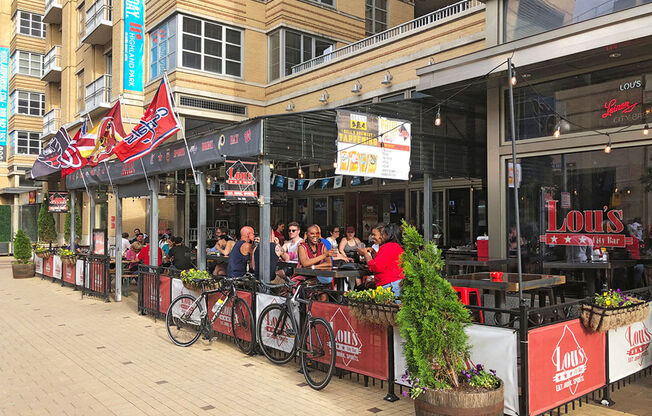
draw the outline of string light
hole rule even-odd
[[[514,66],[512,63],[512,76],[510,80],[512,86],[515,86],[517,83],[516,71]]]
[[[608,138],[609,138],[608,142],[604,148],[603,151],[607,154],[611,153],[612,148],[611,143],[611,138],[609,134],[607,134]]]
[[[553,135],[555,138],[559,138],[561,133],[561,124],[562,123],[558,122],[555,128]]]
[[[649,133],[649,127],[647,123],[646,123],[643,129],[643,135],[646,135],[646,137]]]
[[[336,168],[337,168],[337,161],[334,161],[333,163],[333,167]]]
[[[274,170],[274,163],[272,160],[269,165],[270,169],[270,170]]]
[[[434,122],[435,126],[440,126],[441,124],[441,119],[440,108],[438,107]]]

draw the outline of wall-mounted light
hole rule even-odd
[[[319,99],[319,102],[323,103],[327,103],[329,98],[329,92],[328,94],[327,90],[324,90],[321,95]]]
[[[291,101],[287,103],[286,110],[286,111],[290,112],[294,110],[295,108],[295,104]]]
[[[381,80],[381,84],[386,86],[391,85],[393,77],[389,71],[386,71],[386,72],[382,81]]]
[[[356,94],[361,92],[362,88],[362,85],[359,80],[356,80],[352,89],[351,92]]]

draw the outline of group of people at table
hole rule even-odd
[[[390,288],[396,296],[400,295],[399,281],[404,277],[398,260],[403,250],[400,244],[402,232],[397,225],[380,223],[371,230],[370,239],[371,246],[367,247],[355,234],[355,229],[351,226],[346,227],[345,235],[341,237],[341,227],[336,226],[327,228],[327,237],[323,238],[321,228],[316,224],[309,226],[302,238],[300,224],[291,221],[288,226],[286,239],[284,224],[278,224],[271,230],[270,247],[270,281],[274,284],[285,283],[287,276],[296,282],[310,278],[296,273],[295,269],[331,270],[337,265],[348,263],[356,263],[365,264],[370,274],[356,279],[355,289],[374,287]],[[232,239],[224,228],[217,228],[215,245],[206,251],[211,254],[228,258],[228,262],[216,262],[212,271],[214,276],[240,277],[251,271],[260,279],[259,240],[252,226],[245,226],[240,229],[239,240]],[[164,233],[160,238],[158,250],[158,265],[180,270],[186,270],[194,267],[191,256],[192,250],[184,245],[182,237],[174,237]],[[130,241],[128,233],[122,234],[122,250],[127,271],[136,271],[140,263],[150,265],[150,242],[147,235],[135,228],[133,237]],[[332,284],[333,277],[316,277],[320,284]]]

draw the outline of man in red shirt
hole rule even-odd
[[[151,267],[150,260],[150,245],[149,238],[144,239],[144,245],[138,254],[137,259],[146,265],[150,265]],[[163,253],[160,247],[157,247],[158,251],[158,266],[161,266],[162,262]]]

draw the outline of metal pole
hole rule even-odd
[[[261,242],[258,248],[259,251],[258,256],[260,260],[260,268],[258,276],[263,281],[269,283],[271,274],[270,254],[271,214],[271,191],[270,176],[271,174],[269,160],[265,159],[261,159],[259,167],[259,178],[261,194],[259,200],[259,208],[260,238]]]
[[[92,250],[92,234],[93,230],[95,227],[95,209],[96,205],[95,200],[95,191],[91,189],[88,194],[89,195],[90,203],[90,213],[89,217],[90,221],[89,240],[91,248]]]
[[[198,181],[197,191],[198,195],[198,201],[197,234],[197,266],[199,270],[206,270],[206,190],[206,182],[205,173],[197,171],[196,173],[196,177]]]
[[[115,274],[116,278],[115,289],[115,299],[118,303],[121,301],[122,279],[122,235],[122,201],[118,194],[118,189],[113,187],[115,200],[115,242]]]
[[[424,186],[423,209],[423,219],[424,239],[427,243],[432,240],[432,177],[430,173],[424,173]]]
[[[190,221],[190,193],[191,191],[190,186],[190,182],[188,181],[184,171],[184,217],[183,238],[187,245],[188,244],[189,238],[189,230],[191,226]]]
[[[71,190],[70,195],[70,245],[73,250],[71,251],[75,251],[73,247],[74,247],[75,238],[76,232],[75,225],[75,214],[76,192],[73,190]]]
[[[519,205],[519,194],[518,190],[520,185],[518,181],[517,167],[516,138],[514,112],[514,105],[513,86],[511,80],[513,75],[511,58],[507,58],[508,72],[509,95],[510,113],[511,140],[512,150],[513,178],[514,188],[514,199],[515,219],[517,235],[516,237],[517,255],[517,266],[519,286],[519,300],[520,304],[524,303],[522,287],[522,273],[521,240],[520,224]]]
[[[150,232],[149,236],[150,246],[150,265],[153,267],[158,267],[158,195],[159,181],[157,176],[156,176],[150,180],[151,185],[150,194]]]

